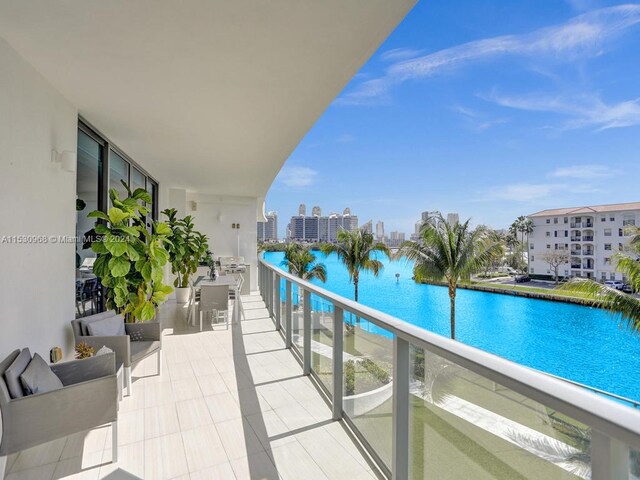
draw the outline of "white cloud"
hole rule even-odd
[[[604,165],[584,164],[586,165],[576,165],[555,169],[550,175],[553,177],[563,178],[586,179],[608,178],[617,175],[619,172],[611,167]]]
[[[406,48],[396,48],[383,52],[380,56],[380,60],[387,62],[405,60],[416,57],[422,53],[422,51],[414,49]]]
[[[305,187],[313,185],[317,176],[317,171],[307,167],[300,167],[296,166],[290,167],[285,166],[278,174],[277,181],[288,187],[297,188]]]
[[[502,201],[526,203],[529,202],[538,202],[552,196],[556,197],[563,194],[589,194],[601,192],[601,190],[591,185],[586,184],[576,185],[561,183],[517,183],[504,185],[495,186],[490,189],[482,191],[476,201]]]
[[[488,59],[503,55],[525,55],[530,56],[549,55],[569,58],[587,55],[601,55],[606,42],[621,34],[626,30],[640,22],[640,5],[629,4],[595,10],[575,17],[563,24],[539,29],[528,34],[516,35],[507,35],[473,41],[412,59],[399,61],[390,65],[383,76],[362,82],[355,89],[339,98],[337,102],[343,104],[375,104],[389,101],[389,89],[395,85],[411,80],[426,78],[446,70],[461,67],[470,63]]]
[[[464,107],[460,105],[456,105],[451,108],[456,112],[459,113],[472,128],[477,131],[483,131],[497,125],[503,124],[508,122],[508,119],[502,118],[489,118],[484,114],[478,112],[467,107]]]
[[[562,130],[590,127],[594,127],[598,130],[635,126],[640,124],[640,98],[611,104],[607,104],[594,94],[569,97],[560,95],[552,97],[542,95],[510,96],[499,95],[495,93],[483,98],[505,107],[529,111],[548,112],[559,114],[569,117],[568,121],[562,126]]]

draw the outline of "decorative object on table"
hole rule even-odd
[[[172,208],[165,210],[161,213],[167,217],[167,223],[170,228],[171,232],[168,238],[167,247],[169,254],[169,258],[172,268],[172,273],[176,275],[174,286],[176,290],[176,301],[179,303],[187,303],[190,292],[190,280],[192,275],[196,273],[201,258],[208,249],[207,237],[196,230],[193,221],[193,217],[187,216],[182,219],[177,218],[177,210]]]
[[[55,363],[59,362],[62,358],[62,349],[59,347],[53,347],[50,351],[50,359],[51,363]]]
[[[150,195],[146,190],[139,188],[132,192],[126,183],[122,182],[128,194],[126,198],[121,200],[116,189],[110,189],[109,196],[113,206],[107,214],[98,210],[91,212],[88,216],[104,221],[96,225],[95,232],[99,237],[91,243],[91,247],[98,255],[93,267],[93,273],[99,277],[105,290],[106,310],[114,309],[125,316],[128,322],[147,321],[155,318],[158,306],[165,302],[173,288],[163,283],[163,267],[169,260],[169,254],[165,247],[169,244],[168,238],[173,232],[167,223],[151,221],[151,233],[146,226],[148,208],[152,200]]]
[[[162,330],[159,322],[155,321],[132,323],[125,323],[122,315],[112,310],[89,316],[72,320],[71,324],[76,345],[85,344],[96,349],[107,347],[115,353],[117,366],[123,365],[127,395],[131,395],[131,367],[150,355],[157,354],[158,375],[162,374],[161,369]],[[120,326],[124,326],[124,332],[120,332]],[[95,324],[101,325],[97,330]]]
[[[80,359],[88,358],[94,356],[95,352],[95,347],[91,346],[84,342],[81,342],[76,345],[75,350],[76,353],[75,358]]]
[[[108,347],[103,345],[94,355],[94,356],[98,356],[114,353],[112,349],[108,348]]]

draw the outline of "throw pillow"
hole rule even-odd
[[[12,399],[24,397],[24,393],[22,385],[20,381],[20,376],[27,367],[31,359],[31,355],[29,349],[25,347],[18,355],[12,364],[5,370],[4,377],[10,395]]]
[[[88,331],[90,336],[119,336],[126,335],[124,323],[122,316],[119,315],[107,318],[90,323],[87,325]]]
[[[114,351],[106,346],[103,346],[96,352],[94,356],[99,356],[111,353]]]
[[[26,395],[43,393],[63,388],[63,384],[40,355],[36,353],[24,372],[19,376]]]

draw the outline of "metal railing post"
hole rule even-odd
[[[292,294],[292,284],[290,280],[285,280],[286,290],[286,301],[285,324],[285,345],[287,349],[291,349],[292,345],[292,313],[293,309]]]
[[[311,292],[305,288],[303,291],[303,375],[309,375],[311,370],[311,357],[312,359],[311,343]]]
[[[261,296],[264,300],[264,275],[265,269],[264,265],[261,263],[258,265],[260,266],[259,277],[259,288]]]
[[[273,317],[273,297],[272,293],[273,279],[272,280],[273,271],[267,267],[266,286],[266,290],[267,306],[269,317]]]
[[[271,317],[275,319],[277,315],[277,311],[279,308],[279,297],[276,284],[278,277],[274,270],[272,277],[270,279],[270,289],[271,311]]]
[[[592,428],[591,433],[591,479],[596,480],[617,479],[628,478],[630,462],[629,457],[629,447],[622,442]]]
[[[392,415],[392,476],[393,480],[409,478],[409,368],[409,343],[395,334],[393,346],[393,380]]]
[[[282,330],[281,329],[281,296],[280,288],[281,284],[281,279],[280,275],[276,274],[275,277],[275,327],[276,331]]]
[[[343,406],[343,335],[344,331],[343,324],[343,309],[338,307],[334,306],[333,331],[333,377],[332,416],[333,420],[338,420],[342,418]]]

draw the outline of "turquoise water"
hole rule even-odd
[[[616,318],[599,309],[576,305],[459,289],[457,294],[456,313],[456,334],[457,340],[531,367],[636,400],[640,399],[639,369],[640,365],[640,337],[620,328]],[[412,280],[412,265],[406,262],[385,262],[385,270],[376,278],[364,272],[361,276],[359,294],[361,303],[441,335],[450,336],[449,301],[446,287],[417,284]],[[317,251],[313,253],[327,266],[328,278],[324,288],[348,298],[353,298],[353,285],[349,284],[347,272],[334,255],[327,257]],[[279,265],[284,255],[280,252],[266,252],[263,257],[272,264]],[[395,273],[400,273],[399,282],[395,277]]]

